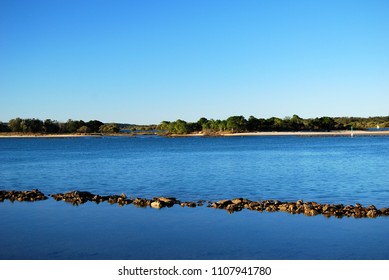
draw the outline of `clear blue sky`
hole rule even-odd
[[[326,116],[389,116],[389,1],[327,0],[308,1],[246,0],[237,1],[165,0],[105,0],[45,0],[0,0],[0,121],[7,121],[14,117],[65,120],[69,118],[86,120],[97,119],[106,122],[124,122],[144,124],[180,119],[195,121],[202,117],[221,119],[234,115],[265,117],[283,117],[297,114],[304,118]]]

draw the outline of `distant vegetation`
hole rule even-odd
[[[148,133],[175,134],[187,134],[200,132],[206,135],[215,135],[230,132],[229,133],[271,131],[319,131],[342,130],[376,128],[374,127],[389,128],[389,116],[385,117],[371,117],[367,118],[347,117],[338,117],[334,118],[325,116],[318,118],[304,119],[296,115],[290,117],[280,118],[274,117],[266,119],[251,116],[247,119],[242,116],[232,116],[224,120],[217,120],[204,118],[200,118],[197,122],[187,122],[183,120],[177,120],[172,122],[164,121],[158,125],[143,125],[112,123],[107,124],[97,120],[91,120],[87,122],[80,120],[74,120],[70,119],[66,122],[60,122],[49,119],[44,120],[15,118],[10,120],[6,123],[0,122],[0,132],[28,133],[57,134],[77,133],[88,134],[100,133],[105,134],[113,134],[122,132],[131,133]]]
[[[62,123],[48,119],[43,121],[35,118],[31,119],[26,119],[16,118],[10,120],[7,125],[1,124],[0,132],[32,133],[57,134],[66,133],[110,133],[117,133],[121,130],[117,124],[104,124],[103,122],[96,120],[91,120],[87,122],[80,120],[73,120],[69,119],[66,123]]]
[[[232,116],[224,120],[217,120],[201,118],[196,122],[187,122],[183,120],[179,120],[171,122],[165,120],[158,126],[158,130],[164,131],[168,134],[188,134],[198,132],[211,135],[228,132],[235,133],[241,132],[280,131],[323,131],[338,130],[363,129],[376,127],[385,128],[389,127],[389,117],[371,117],[367,118],[345,117],[338,117],[334,118],[326,116],[312,119],[306,119],[300,118],[297,114],[290,117],[286,117],[283,119],[275,117],[266,119],[262,118],[257,118],[251,115],[247,120],[242,116]]]

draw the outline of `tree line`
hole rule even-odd
[[[69,133],[117,133],[121,130],[117,124],[104,124],[103,122],[96,120],[91,120],[87,122],[80,120],[74,120],[70,119],[66,122],[60,122],[53,120],[49,119],[43,120],[32,118],[28,118],[24,119],[20,118],[12,119],[6,124],[0,122],[0,132],[32,133],[54,134]]]
[[[204,118],[200,118],[197,122],[187,122],[181,119],[172,122],[166,121],[161,122],[157,129],[163,131],[168,134],[188,134],[198,132],[209,134],[228,132],[235,133],[243,132],[294,131],[322,131],[341,130],[360,129],[364,129],[376,127],[377,125],[381,128],[389,127],[389,117],[372,117],[366,118],[344,117],[338,117],[334,118],[326,116],[307,119],[300,118],[297,114],[290,117],[285,117],[284,119],[273,117],[267,119],[263,118],[258,118],[251,116],[247,119],[243,116],[232,116],[224,120],[217,120]]]
[[[106,124],[98,120],[91,120],[87,122],[80,120],[74,120],[70,119],[64,123],[49,119],[43,120],[32,118],[23,119],[19,118],[12,119],[7,123],[0,122],[0,132],[33,133],[53,134],[70,133],[106,133],[110,134],[115,133],[119,133],[123,128],[132,131],[157,131],[168,134],[188,134],[197,132],[201,132],[205,134],[215,134],[228,132],[235,133],[243,132],[292,131],[323,131],[338,130],[363,129],[374,128],[378,126],[381,128],[389,128],[389,116],[385,117],[371,117],[367,118],[351,117],[321,117],[306,119],[301,118],[297,114],[290,117],[281,118],[273,117],[267,119],[251,116],[247,119],[242,116],[232,116],[224,120],[201,118],[196,122],[187,122],[181,119],[172,122],[168,121],[162,121],[158,126],[152,125],[141,126],[137,125],[120,124],[116,123]]]

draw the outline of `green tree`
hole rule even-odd
[[[247,123],[246,119],[242,116],[232,116],[227,119],[227,129],[234,133],[247,131],[246,130],[247,128]]]
[[[104,123],[98,120],[91,120],[89,121],[85,124],[88,128],[89,128],[90,132],[99,132],[100,127],[103,125],[104,125]]]
[[[210,125],[210,123],[207,118],[204,117],[200,118],[197,122],[197,126],[199,129],[200,130],[206,130],[211,128]]]
[[[284,124],[283,120],[279,118],[275,117],[274,117],[267,119],[267,121],[266,122],[268,130],[273,131],[279,131],[283,130]]]
[[[319,118],[311,119],[308,121],[308,126],[310,130],[318,130],[322,131],[324,130],[328,131],[333,130],[336,128],[336,123],[334,119],[330,117],[323,117]]]
[[[7,125],[1,122],[0,123],[0,132],[9,132],[10,131]]]
[[[14,118],[16,119],[11,119],[8,123],[8,125],[9,129],[13,132],[23,132],[22,123],[22,119],[20,118]]]
[[[256,131],[260,131],[260,120],[253,116],[250,116],[247,122],[247,130],[251,132]]]
[[[157,129],[161,131],[165,131],[167,132],[169,131],[170,123],[169,121],[162,121],[157,127]]]
[[[57,121],[53,121],[50,119],[46,119],[43,123],[43,129],[45,133],[58,133],[60,131],[60,127],[58,122]]]
[[[43,127],[43,123],[41,120],[37,119],[33,118],[35,119],[23,119],[21,123],[22,132],[37,133],[44,132]]]
[[[109,124],[104,124],[100,126],[99,131],[102,133],[112,133],[114,134],[119,132],[120,130],[119,126],[117,124],[113,123]]]
[[[78,133],[90,133],[91,131],[89,127],[85,125],[84,125],[79,128],[77,130]]]
[[[172,130],[174,134],[187,134],[191,132],[190,127],[187,122],[179,119],[173,123]]]
[[[305,127],[304,120],[297,115],[295,114],[290,120],[290,128],[295,131],[299,131],[304,129]]]
[[[81,127],[85,125],[85,122],[81,120],[79,121],[74,120],[70,119],[66,122],[65,127],[66,125],[66,131],[70,133],[75,133]]]
[[[335,127],[335,122],[333,118],[329,117],[322,117],[319,119],[320,129],[329,131],[334,129]]]

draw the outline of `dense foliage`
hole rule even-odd
[[[101,129],[102,127],[106,132],[104,125],[101,121],[95,120],[91,120],[87,122],[80,120],[73,120],[69,119],[67,122],[63,123],[54,120],[48,119],[43,121],[35,118],[31,119],[26,119],[17,118],[9,120],[7,127],[3,123],[0,130],[3,132],[34,133],[45,133],[49,134],[64,133],[97,133],[102,132]],[[117,130],[112,128],[110,131],[115,131]]]
[[[326,116],[312,119],[304,119],[294,114],[292,117],[286,117],[283,119],[275,117],[266,119],[262,118],[257,118],[251,115],[247,120],[242,116],[232,116],[225,120],[217,120],[201,118],[196,122],[187,122],[183,120],[179,120],[171,122],[167,121],[163,121],[158,127],[159,130],[164,131],[168,134],[185,134],[199,132],[206,134],[212,134],[226,132],[230,132],[234,133],[243,132],[276,131],[322,131],[339,130],[362,129],[373,128],[378,125],[381,128],[389,127],[389,117],[372,117],[368,118],[340,117],[334,118]]]
[[[197,122],[187,122],[180,119],[172,122],[166,121],[161,122],[158,126],[154,125],[143,125],[112,123],[106,124],[97,120],[91,120],[87,122],[80,120],[74,120],[70,119],[66,122],[59,122],[51,119],[41,120],[33,118],[24,119],[20,118],[11,119],[8,123],[4,123],[0,122],[0,132],[31,133],[56,134],[61,133],[81,133],[85,134],[94,133],[112,134],[124,131],[135,133],[153,133],[157,131],[169,134],[187,134],[200,132],[206,135],[210,135],[219,134],[224,132],[237,133],[241,132],[280,131],[319,131],[342,130],[377,128],[389,128],[389,116],[385,117],[371,117],[367,118],[347,117],[338,117],[334,118],[325,116],[318,118],[304,119],[294,114],[292,117],[279,118],[273,117],[267,119],[251,116],[247,119],[243,116],[232,116],[224,120],[217,120],[204,118],[200,118]]]

